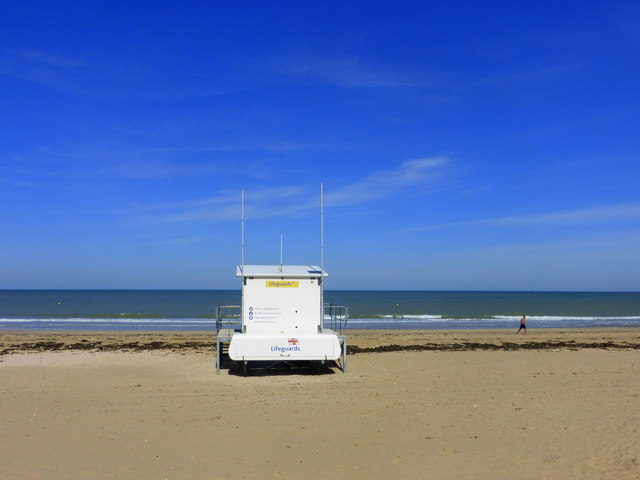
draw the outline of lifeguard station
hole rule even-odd
[[[323,300],[324,279],[328,276],[322,266],[306,265],[282,265],[282,245],[281,244],[281,265],[244,265],[244,195],[243,191],[242,198],[242,264],[237,267],[236,276],[241,278],[242,306],[217,306],[217,372],[220,368],[223,351],[226,347],[230,360],[242,363],[245,376],[249,362],[271,362],[271,366],[283,362],[287,363],[316,361],[319,367],[326,362],[334,362],[345,372],[347,351],[346,336],[342,336],[342,328],[347,321],[348,313],[346,306],[324,305]],[[323,213],[321,188],[321,263],[323,263]],[[232,315],[240,309],[239,317]]]

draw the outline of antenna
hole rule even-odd
[[[245,252],[244,226],[245,222],[244,201],[244,189],[242,189],[241,194],[241,258],[242,272],[244,275]]]
[[[323,295],[324,287],[324,218],[323,195],[323,184],[321,181],[320,188],[320,251],[321,261],[320,280],[319,278],[320,286],[320,323],[319,327],[321,332],[323,327],[324,319],[324,293]]]
[[[283,235],[281,232],[280,237],[280,272],[282,272],[283,268]]]
[[[320,188],[320,245],[321,267],[321,273],[324,273],[324,220],[323,197],[323,184],[321,181]]]

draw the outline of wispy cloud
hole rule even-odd
[[[584,66],[576,63],[560,63],[555,65],[529,68],[514,69],[509,71],[499,72],[488,75],[481,75],[474,78],[453,78],[449,83],[450,90],[461,92],[469,90],[470,91],[481,88],[491,88],[509,85],[528,86],[561,79],[580,70]]]
[[[394,169],[382,171],[374,171],[361,181],[343,187],[327,194],[326,199],[327,205],[341,206],[359,204],[398,193],[408,187],[417,185],[436,178],[442,175],[442,169],[448,162],[447,157],[429,157],[406,161]]]
[[[423,89],[433,92],[438,92],[440,99],[443,94],[458,94],[477,89],[497,87],[507,84],[521,85],[556,80],[574,72],[583,67],[580,63],[557,62],[553,64],[537,65],[517,65],[509,69],[503,68],[484,73],[478,72],[476,76],[454,70],[441,69],[428,71],[405,68],[401,65],[376,67],[355,56],[320,57],[308,55],[295,57],[285,57],[264,63],[266,70],[283,78],[274,80],[278,82],[287,81],[309,85],[331,85],[339,87],[355,89]]]
[[[519,241],[488,245],[470,245],[438,252],[437,261],[446,266],[446,272],[452,266],[465,275],[481,272],[484,277],[479,279],[485,284],[490,283],[500,276],[511,280],[499,289],[516,288],[516,283],[527,282],[536,277],[552,284],[564,277],[567,282],[564,287],[555,286],[567,290],[575,290],[582,282],[597,284],[601,282],[597,277],[607,276],[613,280],[632,265],[638,265],[640,261],[640,250],[636,247],[640,241],[640,230],[633,228],[620,231],[603,230],[587,237],[579,236],[568,238],[546,238],[535,241],[529,241],[524,237]],[[627,275],[628,279],[620,290],[636,291],[640,285],[637,275]],[[607,267],[597,275],[592,274],[599,264]],[[604,281],[603,285],[605,290],[613,288]],[[525,288],[535,288],[531,284]],[[602,286],[594,290],[603,290]]]
[[[85,60],[41,51],[29,50],[27,51],[4,51],[0,56],[0,75],[10,76],[21,80],[55,90],[86,96],[101,96],[102,92],[93,85],[85,81],[87,75],[91,69],[90,65]]]
[[[308,55],[284,57],[267,61],[246,62],[234,68],[238,75],[213,75],[205,72],[172,70],[160,72],[141,63],[121,58],[108,61],[98,61],[40,50],[0,51],[0,73],[51,89],[85,97],[166,101],[178,101],[187,99],[211,97],[255,91],[278,85],[300,84],[305,85],[328,85],[352,89],[427,89],[439,96],[510,83],[535,82],[564,75],[578,67],[563,64],[481,75],[475,78],[442,69],[435,71],[417,70],[413,67],[398,65],[372,65],[357,56],[316,56]]]
[[[0,52],[0,74],[18,79],[50,89],[86,97],[117,99],[137,99],[171,101],[225,95],[265,88],[265,81],[256,76],[219,76],[176,70],[160,72],[141,63],[125,59],[99,60],[87,60],[45,51],[36,50],[8,51]]]
[[[240,216],[240,191],[222,191],[216,196],[200,199],[154,204],[136,204],[128,211],[135,214],[136,222],[167,223],[181,222],[188,223],[206,221],[214,221],[237,220]],[[283,187],[281,188],[267,188],[253,191],[245,197],[246,203],[246,215],[252,218],[260,218],[280,216],[294,213],[307,209],[306,205],[295,201],[304,192],[298,187]],[[278,207],[273,207],[274,203]]]
[[[509,34],[507,38],[500,36],[485,40],[483,45],[478,48],[478,53],[484,57],[502,59],[506,57],[522,57],[526,53],[525,57],[533,57],[530,53],[550,50],[561,54],[573,47],[597,41],[604,36],[608,36],[611,32],[595,29],[572,29],[564,24],[561,30],[537,31],[533,36],[530,31]]]
[[[499,218],[488,221],[490,225],[500,226],[534,224],[569,223],[594,223],[627,220],[640,218],[640,202],[628,203],[595,207],[585,209],[569,210],[528,215],[507,217]]]
[[[101,167],[96,172],[96,176],[105,177],[113,177],[143,179],[158,179],[171,178],[181,176],[197,176],[204,175],[219,174],[228,170],[226,167],[221,166],[219,162],[212,163],[182,164],[160,161],[153,162],[127,161],[123,162],[118,162]]]
[[[61,56],[41,51],[31,50],[18,52],[18,55],[25,59],[32,60],[32,61],[53,66],[73,69],[83,67],[88,64],[82,59]]]
[[[231,145],[213,145],[206,147],[163,147],[128,149],[108,149],[94,148],[66,149],[38,148],[21,161],[12,160],[3,168],[20,182],[35,183],[43,179],[54,180],[60,182],[77,179],[120,179],[155,180],[179,177],[234,175],[251,178],[261,178],[266,175],[264,167],[256,162],[250,162],[239,164],[228,161],[228,154],[233,153]]]
[[[413,186],[422,185],[439,177],[442,173],[442,169],[449,161],[443,157],[431,157],[406,161],[394,169],[374,171],[361,180],[327,192],[324,203],[328,206],[352,206],[366,204],[381,198],[394,196]],[[222,191],[217,196],[206,198],[156,204],[135,204],[126,212],[134,215],[137,222],[165,223],[170,222],[191,222],[237,220],[240,215],[240,192]],[[298,186],[284,186],[279,187],[259,188],[249,190],[245,197],[246,214],[248,218],[265,218],[306,215],[318,208],[317,198],[311,198],[309,189]]]
[[[508,227],[536,225],[555,225],[560,224],[567,225],[617,222],[640,219],[640,202],[633,202],[619,204],[599,206],[581,209],[565,210],[532,214],[463,221],[429,225],[402,230],[403,232],[412,231],[426,231],[438,229],[476,225],[492,227]]]
[[[314,58],[304,57],[285,58],[268,62],[265,66],[268,70],[303,83],[312,84],[325,84],[351,88],[393,88],[426,87],[432,85],[433,80],[429,75],[414,72],[392,71],[388,69],[376,69],[353,57]]]
[[[189,177],[228,174],[243,174],[242,170],[231,167],[223,166],[222,162],[198,163],[181,164],[176,162],[160,161],[119,161],[105,164],[101,162],[88,163],[80,166],[55,164],[49,165],[34,165],[26,167],[16,167],[10,172],[17,178],[16,185],[39,184],[45,186],[55,182],[60,185],[64,185],[68,181],[80,179],[90,180],[119,179],[156,180],[179,177]],[[249,177],[260,177],[259,172],[247,171]],[[48,182],[37,182],[44,179]]]
[[[176,238],[172,239],[164,240],[154,243],[154,245],[184,246],[191,245],[208,241],[216,237],[212,236],[202,236],[198,237],[194,237]]]
[[[312,143],[305,143],[289,141],[282,141],[242,143],[223,142],[213,142],[197,145],[172,145],[119,149],[65,149],[46,147],[40,147],[37,151],[44,154],[60,157],[92,159],[123,157],[133,157],[137,158],[189,154],[245,153],[249,152],[264,153],[287,153],[304,150],[317,150],[323,145]],[[144,133],[148,133],[148,127]]]

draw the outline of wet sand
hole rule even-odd
[[[377,479],[390,478],[506,478],[640,478],[640,328],[531,330],[526,336],[512,331],[459,330],[455,331],[348,331],[351,353],[346,374],[333,367],[321,371],[280,369],[243,378],[229,361],[219,376],[215,374],[214,337],[206,333],[92,332],[0,332],[0,463],[3,479],[66,478],[256,479],[289,477]]]

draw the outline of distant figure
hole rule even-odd
[[[526,334],[526,315],[523,315],[520,321],[520,326],[517,332],[518,333],[520,333],[521,330],[524,330],[524,334]]]

